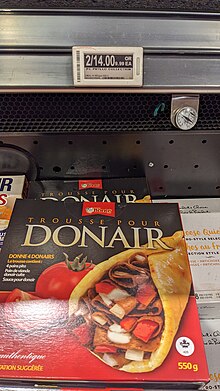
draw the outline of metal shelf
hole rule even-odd
[[[219,71],[220,67],[220,14],[215,14],[163,12],[63,10],[59,12],[55,10],[17,10],[0,13],[0,67],[1,71],[0,86],[0,143],[9,144],[22,148],[31,153],[39,166],[39,178],[124,177],[147,175],[154,196],[220,196],[219,158],[219,120],[220,116],[219,95],[206,93],[220,93]],[[71,50],[72,45],[129,46],[142,46],[144,50],[144,87],[133,89],[77,89],[73,86],[71,65],[72,61]],[[195,128],[188,132],[177,131],[170,123],[170,93],[178,92],[201,92],[199,120]],[[155,117],[154,111],[162,101],[166,108]],[[105,97],[97,92],[108,93]],[[21,94],[21,92],[33,92],[29,94]],[[59,96],[53,92],[59,92]]]
[[[75,45],[120,46],[140,46],[144,48],[144,83],[143,88],[135,90],[143,92],[196,92],[220,92],[219,72],[220,66],[220,14],[185,13],[179,14],[174,12],[106,11],[66,10],[59,13],[55,10],[45,11],[40,10],[24,11],[1,12],[0,17],[1,30],[0,35],[0,66],[1,72],[0,91],[26,90],[65,90],[73,92],[79,92],[73,87],[71,47]]]
[[[135,0],[131,1],[123,0],[18,0],[1,0],[1,4],[2,8],[35,9],[33,8],[42,9],[52,8],[59,10],[71,8],[94,9],[123,9],[132,10],[136,9],[141,10],[153,10],[157,9],[162,10],[166,10],[170,11],[173,10],[181,12],[189,11],[208,12],[219,12],[219,0],[203,0],[202,2],[198,0],[162,0],[158,1],[152,0]]]

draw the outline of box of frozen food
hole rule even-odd
[[[26,177],[23,175],[16,175],[14,176],[0,176],[0,194],[4,194],[8,196],[13,196],[16,198],[26,198],[27,192],[27,188],[28,186]]]
[[[150,193],[146,178],[142,177],[143,178],[129,178],[109,179],[111,178],[102,179],[60,180],[56,181],[50,180],[30,182],[28,198],[33,199],[41,199],[46,200],[50,199],[56,201],[60,200],[65,202],[68,198],[76,202],[111,202],[122,203],[145,202],[151,202]]]
[[[51,201],[17,200],[0,259],[0,282],[1,300],[0,333],[2,341],[0,356],[0,378],[32,382],[48,380],[55,385],[81,385],[117,387],[121,386],[147,388],[199,387],[208,381],[208,373],[196,303],[192,287],[191,276],[183,232],[177,205],[157,205],[140,203],[120,204],[109,202],[76,202],[69,200],[65,202]]]
[[[16,198],[12,196],[6,197],[5,196],[5,195],[0,194],[0,252],[1,250],[9,223],[12,213]]]

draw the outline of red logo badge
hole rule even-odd
[[[102,180],[100,179],[96,179],[98,180],[79,180],[79,190],[83,190],[91,188],[97,189],[101,189],[103,188],[102,184]]]
[[[115,217],[115,203],[113,202],[84,202],[83,205],[82,212],[82,216],[102,215],[107,216]]]

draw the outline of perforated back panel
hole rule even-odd
[[[0,94],[0,143],[17,146],[31,153],[39,167],[39,179],[61,178],[128,177],[147,175],[151,191],[154,196],[190,197],[195,196],[220,196],[220,139],[219,135],[220,123],[220,95],[201,95],[200,100],[199,120],[195,128],[190,131],[181,131],[173,127],[170,122],[170,111],[171,95],[123,94],[49,94]],[[11,167],[12,161],[6,159],[5,167],[16,171],[16,161]]]
[[[171,95],[141,94],[54,94],[39,94],[0,94],[0,132],[23,132],[54,133],[58,132],[67,133],[78,132],[82,133],[89,132],[119,132],[160,131],[164,130],[169,131],[174,129],[170,122],[170,113]],[[220,118],[220,95],[201,95],[200,100],[199,120],[193,131],[206,130],[219,130]]]
[[[83,8],[95,9],[97,8],[116,9],[152,9],[167,10],[190,11],[219,11],[219,0],[201,0],[203,1],[195,0],[149,0],[135,0],[131,1],[127,0],[1,0],[1,8],[25,8],[29,9],[34,8]]]

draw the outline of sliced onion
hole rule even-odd
[[[117,361],[109,354],[105,353],[104,352],[103,359],[105,362],[106,363],[112,367],[116,366],[118,365]]]
[[[107,336],[108,338],[111,342],[119,344],[125,344],[129,343],[131,339],[131,335],[128,333],[119,333],[113,332],[109,330],[108,329]]]
[[[108,306],[112,305],[112,300],[109,299],[108,295],[103,293],[99,293],[100,296],[105,304]]]
[[[136,262],[137,261],[141,261],[140,262],[146,261],[146,258],[143,256],[139,254],[138,253],[135,257]]]
[[[142,361],[144,357],[144,351],[133,349],[129,349],[131,350],[127,350],[125,354],[125,358],[129,360],[136,361]]]
[[[98,315],[92,315],[93,320],[100,324],[100,325],[104,325],[108,322],[100,316]]]
[[[118,300],[123,299],[130,296],[127,291],[120,289],[116,288],[114,289],[107,295],[110,300]]]
[[[109,328],[110,331],[118,333],[124,333],[128,332],[124,329],[118,324],[114,323],[115,324],[112,324]]]
[[[124,315],[125,317],[125,312],[123,308],[120,305],[116,304],[110,309],[110,312],[120,319],[123,319]]]

